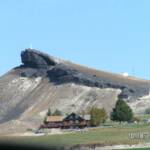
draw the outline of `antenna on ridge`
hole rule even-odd
[[[30,49],[32,49],[32,43],[30,43]]]

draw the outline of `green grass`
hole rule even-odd
[[[138,116],[143,120],[144,119],[150,119],[150,114],[146,114]]]
[[[150,124],[144,124],[140,125],[136,124],[128,125],[129,124],[125,125],[122,125],[114,127],[108,127],[95,129],[91,129],[90,131],[83,133],[73,133],[58,135],[48,135],[37,137],[7,137],[3,137],[2,136],[0,141],[7,143],[30,145],[32,146],[33,145],[45,147],[56,147],[60,148],[66,146],[83,145],[89,145],[96,144],[104,146],[105,145],[127,144],[136,144],[140,142],[141,143],[150,142],[150,138],[142,139],[130,139],[129,137],[129,133],[133,133],[146,132],[150,133]]]
[[[125,150],[150,150],[150,148],[133,148],[131,149],[122,149]]]

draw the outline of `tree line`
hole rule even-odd
[[[136,117],[134,117],[133,112],[129,105],[123,100],[122,99],[118,99],[110,115],[110,119],[113,121],[122,122],[126,122],[124,121],[128,122],[133,121],[135,119],[136,121]],[[94,106],[90,108],[89,108],[86,114],[90,114],[91,119],[90,120],[91,126],[98,126],[102,123],[103,123],[107,120],[108,116],[106,110],[103,108],[99,108],[95,106]],[[62,112],[61,111],[57,109],[52,113],[50,109],[48,109],[47,116],[55,116],[62,115]],[[82,111],[82,115],[84,114]]]

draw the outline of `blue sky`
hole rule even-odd
[[[0,76],[12,68],[20,64],[20,54],[21,50],[30,47],[31,42],[33,48],[38,49],[55,56],[81,64],[99,69],[117,73],[125,72],[129,72],[129,74],[146,79],[150,79],[150,8],[150,0],[0,0],[0,68]]]

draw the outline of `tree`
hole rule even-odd
[[[47,116],[45,116],[44,119],[43,123],[44,122],[45,125],[47,122]]]
[[[113,110],[113,112],[111,114],[111,120],[116,121],[120,121],[118,122],[125,121],[132,121],[133,117],[133,113],[131,108],[128,106],[126,102],[121,99],[117,100],[115,107]]]
[[[47,116],[51,116],[52,114],[50,109],[49,107],[47,114]]]
[[[56,109],[52,115],[55,116],[61,116],[62,114],[62,112],[60,110]]]
[[[90,114],[91,118],[90,122],[92,126],[97,126],[101,124],[99,123],[104,123],[105,122],[107,118],[107,114],[104,108],[101,109],[96,107],[92,107],[90,110]]]

